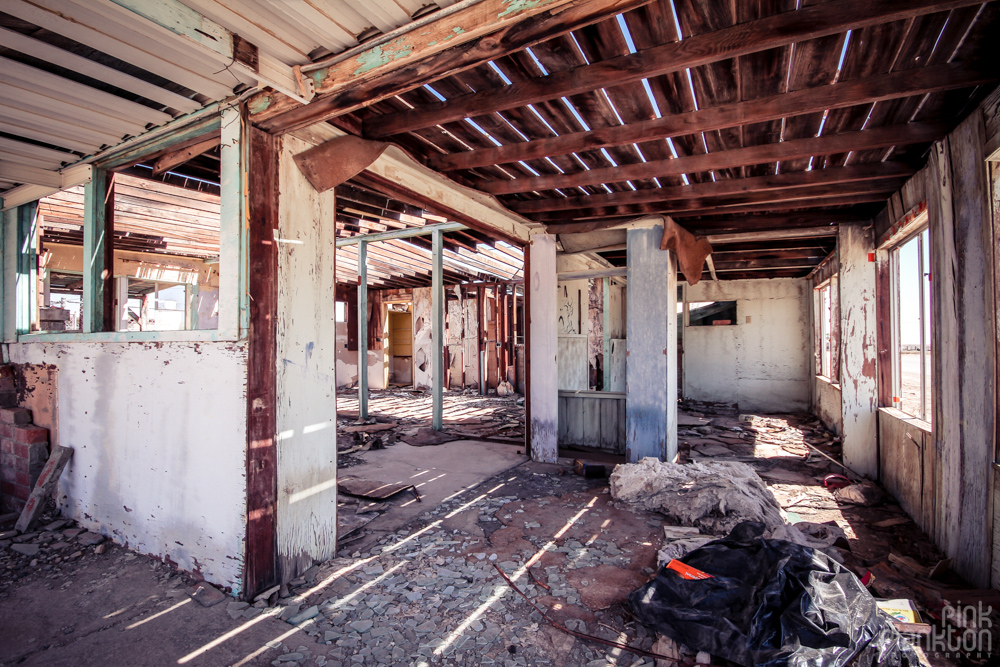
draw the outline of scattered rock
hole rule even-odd
[[[15,543],[10,546],[11,550],[26,556],[36,556],[40,550],[40,546],[36,544],[27,544]]]
[[[228,597],[225,594],[206,582],[200,582],[189,590],[190,597],[205,607],[210,607],[223,601]]]
[[[104,541],[104,536],[98,533],[94,533],[88,531],[79,536],[78,541],[81,545],[88,546],[97,545]]]

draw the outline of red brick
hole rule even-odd
[[[28,445],[48,442],[48,429],[36,426],[13,426],[13,439],[18,442]]]
[[[0,481],[12,483],[17,483],[17,466],[4,466],[0,471]]]
[[[0,484],[0,491],[4,496],[8,496],[26,501],[30,493],[30,491],[26,485],[21,485],[3,480]]]
[[[27,445],[28,450],[27,455],[27,459],[29,466],[36,466],[40,468],[44,466],[49,456],[49,449],[47,443],[39,443],[37,444]]]
[[[20,459],[22,459],[26,465],[28,461],[29,455],[29,445],[28,445],[14,441],[12,442],[13,450],[13,454]]]
[[[0,438],[12,438],[13,430],[13,425],[5,423],[0,423]]]
[[[14,453],[14,444],[13,440],[9,438],[4,437],[0,439],[0,451],[8,453]]]
[[[23,408],[0,408],[0,422],[5,423],[22,425],[31,423],[32,420],[31,411]]]
[[[15,468],[21,460],[16,457],[12,452],[2,451],[0,454],[0,468]]]
[[[18,403],[16,391],[8,391],[0,390],[0,408],[16,408]]]

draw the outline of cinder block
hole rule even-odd
[[[12,430],[12,437],[14,441],[28,445],[40,443],[48,443],[48,429],[36,426],[14,426]]]
[[[0,422],[10,424],[21,425],[30,424],[32,420],[31,411],[23,408],[2,408],[0,411]]]

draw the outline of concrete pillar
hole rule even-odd
[[[676,293],[677,289],[676,264],[672,252],[661,250],[662,225],[644,228],[629,229],[627,233],[627,280],[626,453],[628,462],[637,462],[646,456],[672,462],[677,457],[677,414]]]
[[[442,232],[435,229],[432,233],[432,342],[432,389],[433,405],[432,428],[438,431],[442,429],[443,423],[444,350],[444,320],[445,298],[443,283],[443,245]]]
[[[558,341],[556,247],[556,236],[538,233],[531,235],[528,248],[530,271],[526,287],[529,292],[529,309],[527,325],[530,329],[528,340],[530,368],[525,370],[529,386],[530,410],[531,457],[534,461],[555,462],[558,457],[558,375],[556,358]]]
[[[859,224],[844,224],[839,227],[838,240],[840,267],[839,288],[842,350],[840,376],[843,428],[843,458],[846,466],[875,480],[878,470],[877,427],[878,393],[877,387],[876,302],[876,265],[869,255],[874,252],[872,231]]]
[[[367,303],[367,241],[360,241],[358,245],[358,271],[359,279],[357,305],[358,313],[358,384],[359,420],[366,420],[368,416],[368,326]]]

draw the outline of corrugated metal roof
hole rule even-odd
[[[411,22],[411,16],[430,2],[423,0],[196,0],[144,2],[137,0],[9,0],[0,7],[0,197],[20,184],[52,185],[59,181],[59,169],[210,103],[230,98],[236,89],[268,85],[294,96],[299,91],[290,67],[357,46],[357,35],[372,27],[385,33]],[[213,31],[234,33],[258,48],[259,72],[255,74],[226,54],[212,38]],[[183,21],[204,21],[205,30],[184,32]],[[443,7],[454,4],[454,0],[439,0],[432,4]]]

